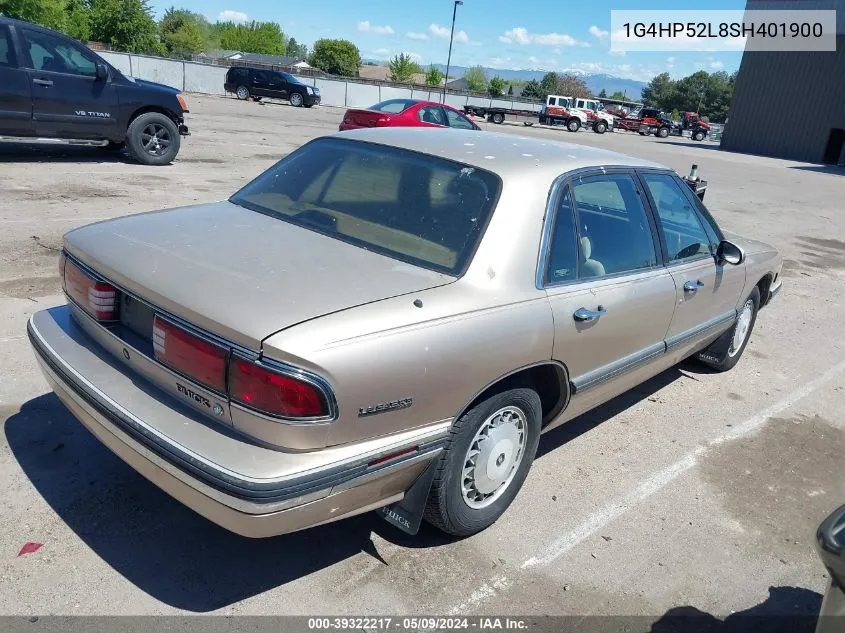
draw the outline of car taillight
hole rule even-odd
[[[308,382],[269,370],[253,362],[233,356],[230,360],[228,378],[229,394],[232,400],[262,412],[283,417],[300,418],[322,417],[328,415],[328,405],[322,391]]]
[[[90,315],[99,321],[112,321],[118,319],[118,306],[117,291],[111,284],[99,281],[85,272],[71,261],[66,260],[64,264],[64,285],[66,294],[72,299],[84,310]]]
[[[166,320],[156,315],[153,326],[153,346],[156,360],[198,382],[220,392],[225,392],[226,363],[228,350],[196,336]]]
[[[374,125],[377,127],[384,127],[389,126],[390,122],[390,118],[388,117],[380,117],[379,119],[375,120]]]

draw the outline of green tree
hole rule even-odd
[[[88,4],[83,0],[68,0],[66,7],[66,19],[64,31],[70,36],[86,44],[90,40],[91,32],[91,13]]]
[[[557,91],[558,78],[557,74],[553,72],[548,72],[543,77],[539,85],[541,89],[541,99],[545,99],[549,94],[553,94]]]
[[[216,22],[212,28],[212,33],[219,42],[220,48],[260,54],[285,55],[287,40],[279,24],[274,22],[264,22],[252,21],[244,24],[229,22]]]
[[[515,87],[511,84],[510,86],[509,84],[508,90],[507,92],[508,96],[513,96],[514,92],[513,88]]]
[[[467,84],[469,90],[473,92],[485,92],[488,86],[488,81],[485,70],[482,66],[475,66],[467,69],[463,77]]]
[[[545,98],[542,87],[541,87],[540,83],[535,80],[530,80],[524,85],[521,96],[527,99],[539,99],[541,100]]]
[[[401,53],[389,61],[388,66],[390,73],[389,77],[392,81],[402,83],[408,83],[412,81],[414,74],[423,73],[422,69],[418,63],[414,62],[409,54]]]
[[[673,104],[676,90],[675,83],[671,78],[669,73],[661,73],[653,78],[642,90],[642,98],[645,104],[651,106],[660,108],[666,110],[671,110],[674,106]]]
[[[489,83],[488,88],[488,93],[493,97],[498,97],[503,95],[504,91],[505,83],[504,79],[497,75],[492,78]]]
[[[309,64],[325,72],[336,75],[352,77],[357,76],[361,63],[360,53],[358,48],[351,42],[341,39],[320,39],[315,43],[309,59]]]
[[[204,16],[184,9],[176,9],[172,7],[166,10],[159,24],[162,42],[170,56],[188,58],[208,48],[210,35],[210,27]]]
[[[157,25],[154,20],[148,0],[91,0],[91,38],[96,41],[104,42],[119,50],[137,53],[162,54],[166,51],[159,41]]]
[[[604,88],[599,92],[598,97],[599,98],[607,98],[607,94],[605,89]]]
[[[431,66],[426,73],[425,80],[426,85],[431,86],[440,86],[441,82],[445,76],[443,72],[437,67]]]
[[[63,0],[0,0],[0,14],[32,22],[53,29],[63,31],[66,27],[67,15]]]
[[[286,54],[295,58],[305,60],[308,55],[308,50],[305,44],[298,43],[295,38],[291,37],[287,42],[286,49]]]
[[[627,98],[626,94],[622,91],[617,90],[609,97],[610,99],[619,100],[627,100]]]

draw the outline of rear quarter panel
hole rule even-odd
[[[496,294],[462,280],[444,287],[393,298],[321,318],[278,333],[264,341],[263,350],[268,356],[298,365],[319,373],[331,383],[337,399],[340,418],[329,427],[329,444],[334,445],[397,432],[453,418],[483,389],[501,377],[519,368],[550,359],[553,339],[552,315],[544,292],[527,293],[493,306]],[[411,407],[367,416],[359,416],[359,409],[404,398],[413,398]],[[414,306],[415,299],[422,302],[422,307]]]

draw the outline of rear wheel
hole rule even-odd
[[[149,165],[162,165],[169,164],[176,156],[180,148],[181,138],[175,123],[167,116],[158,112],[148,112],[140,115],[133,120],[127,131],[127,142],[130,152],[135,159],[142,163]]]
[[[241,100],[247,100],[250,96],[250,90],[245,86],[241,85],[236,88],[236,94],[237,98]]]
[[[580,129],[581,123],[579,119],[575,118],[572,118],[567,121],[566,128],[571,132],[576,132]]]
[[[491,118],[492,122],[496,124],[502,124],[505,118],[503,113],[494,113]]]
[[[594,132],[600,134],[604,134],[607,130],[607,123],[604,121],[598,121],[594,126]]]
[[[297,107],[301,107],[304,101],[303,97],[300,93],[294,92],[290,96],[290,105]]]
[[[426,520],[445,532],[457,536],[465,536],[476,533],[492,525],[507,509],[523,484],[535,456],[539,440],[542,412],[540,398],[534,390],[526,388],[514,388],[493,395],[482,401],[461,416],[453,425],[447,445],[440,457],[424,515]]]
[[[699,130],[694,133],[692,137],[694,141],[701,141],[705,138],[705,134],[704,132]]]
[[[751,333],[756,322],[756,318],[760,303],[760,296],[759,289],[755,288],[740,308],[738,312],[738,316],[734,326],[721,336],[706,349],[697,355],[697,360],[718,371],[726,371],[732,369],[739,361],[750,338]]]
[[[665,138],[669,136],[669,128],[665,127],[661,127],[656,131],[656,136],[660,138]]]

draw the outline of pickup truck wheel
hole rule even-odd
[[[142,163],[149,165],[161,165],[170,164],[179,151],[181,140],[178,130],[174,122],[167,116],[158,112],[147,112],[136,117],[131,123],[127,132],[127,142],[130,152],[135,159]]]
[[[507,509],[522,486],[537,450],[541,425],[542,409],[539,395],[530,388],[513,388],[493,395],[477,404],[466,412],[453,424],[447,444],[440,458],[424,514],[426,520],[446,533],[456,536],[468,536],[491,526]]]
[[[505,118],[502,113],[494,113],[491,118],[492,122],[496,124],[502,124]]]
[[[290,105],[297,107],[301,107],[304,101],[302,95],[296,92],[290,93]]]
[[[697,354],[697,359],[704,364],[718,371],[726,371],[732,369],[739,361],[750,338],[751,333],[756,322],[756,318],[760,303],[760,296],[759,289],[755,287],[749,296],[739,309],[737,319],[734,325],[707,348],[703,351]]]
[[[607,130],[607,123],[604,121],[598,121],[594,126],[594,132],[600,134],[604,134]]]
[[[250,93],[249,89],[245,86],[242,85],[237,87],[236,91],[236,95],[238,99],[242,100],[246,100],[250,97]]]
[[[660,138],[667,138],[669,135],[669,128],[665,127],[661,127],[656,131],[656,136]]]
[[[577,132],[580,128],[581,124],[579,119],[575,118],[572,118],[567,121],[566,125],[567,129],[571,132]]]

